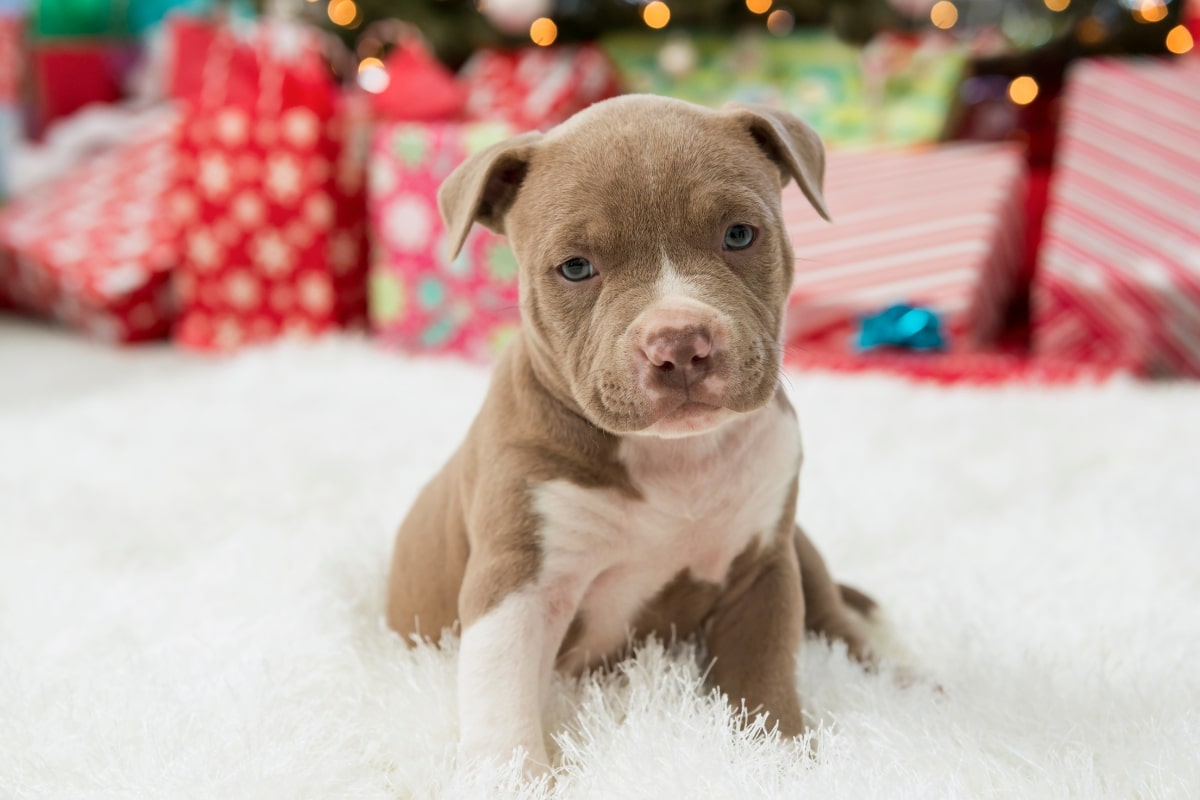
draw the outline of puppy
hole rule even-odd
[[[793,253],[783,225],[780,193],[785,181],[794,179],[819,215],[829,218],[821,195],[825,156],[818,135],[796,117],[761,106],[715,111],[655,96],[625,96],[594,105],[548,133],[523,134],[471,157],[447,178],[438,198],[455,254],[475,221],[506,235],[518,259],[522,326],[495,369],[489,393],[463,444],[420,494],[398,533],[389,580],[388,621],[409,640],[462,624],[458,680],[461,756],[506,759],[523,747],[531,773],[549,769],[540,716],[553,669],[575,673],[619,656],[632,637],[700,635],[712,660],[710,676],[734,705],[766,713],[784,735],[802,734],[804,723],[795,683],[795,660],[804,627],[844,641],[855,657],[868,652],[851,607],[870,612],[870,598],[833,583],[818,553],[794,521],[802,450],[795,414],[779,385],[782,320],[793,273]]]

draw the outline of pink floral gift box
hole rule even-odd
[[[519,323],[516,260],[504,239],[478,226],[473,227],[460,254],[452,259],[437,204],[437,189],[452,170],[469,156],[513,135],[513,129],[501,123],[388,123],[380,126],[372,139],[369,166],[369,212],[372,240],[369,296],[371,327],[384,342],[414,352],[453,353],[480,360],[492,358],[503,346]]]

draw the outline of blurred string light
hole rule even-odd
[[[1076,36],[1081,43],[1091,45],[1098,44],[1104,40],[1107,34],[1107,28],[1103,21],[1093,15],[1089,15],[1080,21],[1076,29]]]
[[[1043,0],[1045,7],[1052,12],[1062,12],[1069,8],[1071,0]]]
[[[1016,105],[1027,105],[1033,102],[1036,98],[1039,91],[1039,87],[1035,79],[1030,76],[1024,75],[1016,77],[1009,83],[1008,90],[1008,96]]]
[[[770,33],[777,36],[785,36],[792,31],[795,23],[795,19],[791,12],[783,9],[777,9],[769,14],[767,20],[767,27]]]
[[[1160,0],[1142,0],[1132,11],[1132,15],[1137,22],[1145,24],[1155,23],[1164,19],[1167,15],[1167,9],[1165,3]]]
[[[770,10],[773,0],[746,0],[746,6],[748,10],[755,14],[763,14]]]
[[[949,0],[941,0],[933,5],[930,11],[930,18],[933,25],[940,29],[947,30],[953,27],[957,22],[959,14],[957,8],[954,3]]]
[[[557,37],[557,26],[551,19],[544,17],[539,17],[533,21],[530,27],[530,38],[538,46],[548,46],[554,43]]]
[[[664,27],[669,23],[671,14],[670,9],[666,3],[661,0],[654,0],[643,7],[642,12],[642,18],[646,25],[653,29],[660,29]]]
[[[1183,25],[1177,25],[1168,32],[1165,42],[1168,51],[1176,55],[1182,55],[1191,51],[1194,46],[1194,40],[1189,30]]]
[[[390,78],[381,59],[377,57],[368,57],[359,61],[357,81],[360,87],[365,91],[376,94],[381,93],[387,89],[390,83]]]
[[[357,6],[353,0],[329,0],[327,7],[327,14],[330,20],[336,25],[345,27],[350,25],[354,22],[358,15],[358,10]]]

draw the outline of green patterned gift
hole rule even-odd
[[[735,36],[704,35],[674,40],[655,34],[626,34],[609,37],[603,44],[621,73],[626,91],[667,95],[713,107],[730,101],[767,103],[792,111],[810,122],[830,145],[910,145],[937,141],[943,134],[966,66],[965,50],[943,36],[879,37],[865,49],[849,46],[823,31],[804,30],[782,38],[753,32]]]

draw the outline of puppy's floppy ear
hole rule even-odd
[[[529,160],[541,135],[537,132],[529,132],[508,139],[471,156],[454,170],[441,185],[438,194],[439,209],[446,224],[452,257],[456,257],[462,247],[472,224],[477,221],[496,233],[504,233],[503,218],[514,200],[528,168]]]
[[[825,151],[819,135],[807,124],[792,114],[766,106],[744,104],[731,104],[726,107],[728,113],[734,116],[769,157],[779,165],[785,182],[789,177],[794,179],[805,196],[824,219],[831,220],[823,198],[823,183],[825,167]]]

